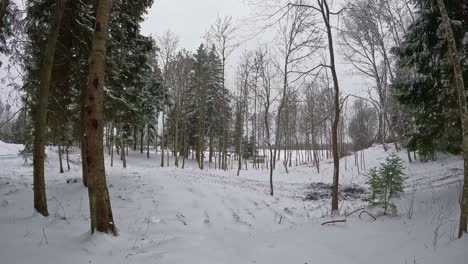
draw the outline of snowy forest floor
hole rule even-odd
[[[280,165],[274,174],[275,196],[269,196],[268,171],[249,168],[236,176],[236,169],[226,171],[197,169],[195,162],[188,160],[185,169],[178,169],[172,166],[161,168],[155,154],[148,160],[145,155],[130,150],[127,169],[122,168],[120,160],[116,160],[113,167],[109,167],[109,157],[106,153],[106,169],[114,217],[119,233],[117,237],[99,234],[91,236],[89,230],[89,209],[87,189],[82,185],[79,149],[71,153],[71,170],[60,175],[56,149],[47,149],[46,182],[50,217],[43,217],[32,210],[32,166],[27,164],[17,155],[22,146],[0,143],[0,263],[68,263],[237,263],[309,263],[371,264],[380,263],[434,263],[465,264],[468,258],[468,235],[457,241],[459,208],[458,204],[462,171],[461,157],[439,155],[437,162],[414,162],[408,165],[405,151],[398,154],[405,162],[406,172],[409,177],[404,195],[397,202],[398,212],[396,216],[378,216],[376,221],[366,215],[352,214],[346,222],[323,226],[319,224],[332,219],[343,219],[345,214],[367,205],[366,171],[358,173],[352,156],[341,159],[341,189],[352,187],[342,194],[340,216],[330,217],[329,187],[322,185],[331,183],[333,166],[331,160],[322,161],[320,174],[310,165],[292,166],[287,174]],[[366,168],[369,169],[384,161],[388,154],[379,145],[365,150]],[[373,209],[372,214],[379,215],[378,210]]]

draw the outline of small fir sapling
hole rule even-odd
[[[367,183],[371,186],[371,195],[370,200],[372,206],[378,206],[384,208],[384,215],[386,215],[389,208],[396,214],[396,206],[392,203],[392,199],[400,197],[400,195],[403,191],[404,183],[407,178],[404,172],[404,167],[401,159],[394,153],[387,157],[385,163],[381,163],[380,167],[371,169],[369,175],[369,179]]]

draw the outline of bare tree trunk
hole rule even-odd
[[[119,125],[119,131],[120,147],[120,151],[121,159],[123,164],[123,168],[126,168],[126,162],[125,147],[123,135],[123,126],[121,122]]]
[[[110,149],[109,146],[109,125],[106,121],[105,128],[105,146],[107,146],[109,152]],[[110,152],[109,153],[110,155]]]
[[[133,145],[133,151],[137,151],[137,144],[138,146],[137,137],[137,127],[135,124],[133,127],[133,140],[134,138]]]
[[[458,53],[451,25],[443,0],[436,0],[442,17],[442,24],[446,31],[445,34],[448,44],[448,52],[453,68],[455,84],[458,93],[463,137],[463,145],[462,145],[464,161],[464,181],[461,200],[461,207],[459,229],[458,237],[461,238],[464,233],[467,233],[468,223],[468,109],[466,101],[465,88],[459,54]]]
[[[160,166],[163,167],[164,167],[164,158],[165,140],[165,116],[164,107],[163,105],[162,120],[162,133],[160,143],[161,141],[161,157]]]
[[[179,118],[176,118],[175,123],[175,130],[174,147],[174,152],[175,158],[174,156],[175,161],[175,165],[178,169],[179,165],[179,161],[178,163],[179,157],[178,153],[179,151]],[[210,164],[211,162],[211,140],[210,138]]]
[[[70,171],[69,155],[69,145],[67,145],[65,151],[66,149],[66,158],[67,166],[67,170]]]
[[[56,45],[60,29],[64,11],[64,0],[57,0],[56,4],[56,8],[44,52],[44,56],[40,76],[40,84],[37,90],[36,97],[38,102],[35,108],[34,137],[34,144],[33,163],[34,161],[33,175],[34,207],[38,212],[44,216],[48,216],[47,202],[45,186],[44,167],[47,123],[46,124],[51,75],[55,57]]]
[[[183,152],[182,165],[182,169],[183,169],[185,165],[185,160],[187,155],[188,155],[187,151],[188,152],[187,136],[187,132],[185,131],[186,129],[186,125],[184,125],[184,135]]]
[[[111,125],[110,138],[110,145],[111,161],[111,167],[113,166],[114,154],[114,142],[115,138],[114,133],[114,123],[113,121]]]
[[[144,124],[141,128],[140,133],[140,153],[143,154],[144,148]],[[149,136],[149,135],[150,134],[146,135]]]
[[[149,160],[150,156],[150,127],[151,126],[147,125],[147,157]]]
[[[60,173],[64,173],[62,158],[62,149],[59,143],[58,148],[59,164]]]
[[[333,179],[332,200],[332,211],[338,211],[339,177],[339,164],[338,141],[338,128],[340,116],[340,99],[339,101],[340,93],[338,79],[335,66],[334,49],[333,44],[333,40],[330,22],[330,13],[328,4],[326,0],[320,0],[320,6],[321,12],[323,17],[327,32],[329,53],[330,59],[330,64],[329,66],[332,73],[334,90],[334,117],[332,125],[332,153],[334,165]]]
[[[117,232],[113,218],[109,193],[106,180],[103,147],[103,116],[104,94],[103,88],[105,79],[106,61],[106,45],[108,36],[109,24],[112,6],[112,0],[99,0],[98,2],[92,47],[91,51],[86,103],[87,119],[86,121],[88,177],[88,189],[90,205],[91,231],[93,233],[96,231],[116,235]],[[120,152],[124,152],[123,148]]]

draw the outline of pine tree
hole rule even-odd
[[[19,20],[21,16],[19,8],[14,1],[10,0],[0,0],[0,54],[11,54],[12,51],[17,48],[8,43],[8,40],[16,35],[20,35],[21,33],[19,29],[21,27],[19,26],[20,22]],[[0,66],[3,64],[0,60]]]
[[[387,157],[385,163],[381,163],[380,168],[373,168],[370,170],[368,183],[371,188],[371,205],[381,206],[384,210],[384,216],[389,208],[394,212],[396,212],[396,206],[391,202],[393,198],[398,198],[403,191],[404,186],[404,182],[406,179],[404,172],[404,168],[401,159],[394,153]]]
[[[406,147],[412,150],[418,150],[427,159],[432,159],[436,150],[454,153],[461,153],[461,126],[457,95],[454,89],[446,88],[453,78],[453,73],[447,52],[447,42],[442,35],[440,16],[434,1],[419,0],[417,4],[419,16],[410,26],[404,36],[401,45],[393,49],[397,57],[397,68],[395,81],[392,85],[395,91],[398,102],[402,107],[403,115],[407,121],[413,120],[414,124],[413,129],[408,130],[407,127],[399,128],[406,139]],[[464,16],[466,12],[462,12],[461,1],[449,1],[447,7],[448,11],[453,21],[454,35],[459,53],[463,56],[468,56],[468,50],[463,43],[463,38],[468,29],[468,22]],[[468,82],[468,63],[463,63],[462,69],[465,82]]]

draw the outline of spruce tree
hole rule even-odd
[[[394,152],[387,157],[385,163],[381,163],[380,168],[374,168],[370,170],[368,183],[371,188],[371,204],[375,206],[381,206],[384,210],[384,216],[389,208],[394,212],[396,212],[396,206],[392,203],[392,199],[400,197],[400,195],[403,191],[404,185],[406,178],[402,161]]]

